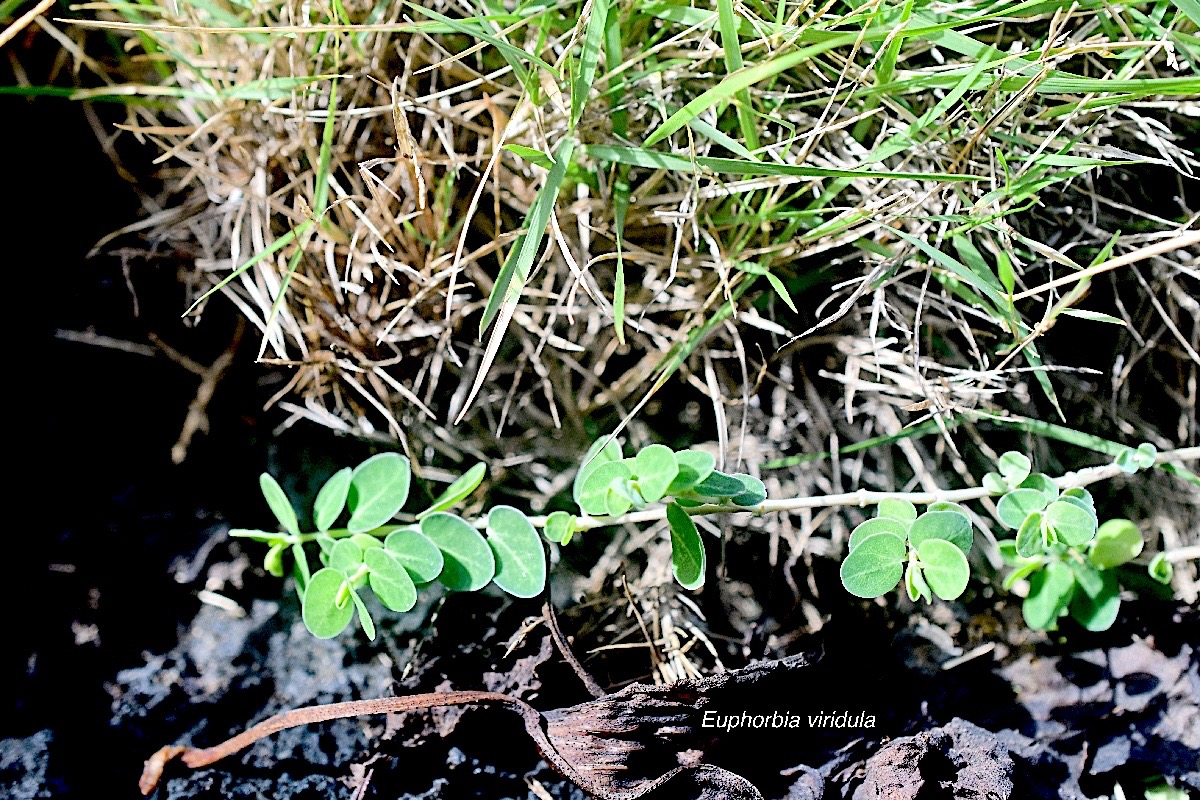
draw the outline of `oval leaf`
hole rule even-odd
[[[327,480],[318,493],[314,503],[313,520],[318,531],[326,533],[343,511],[349,491],[353,470],[348,467],[342,469],[335,473]]]
[[[1025,519],[1018,531],[1016,539],[1016,554],[1027,559],[1041,554],[1045,548],[1045,542],[1042,530],[1042,512],[1034,512]]]
[[[744,485],[740,479],[732,475],[713,470],[705,479],[693,487],[691,491],[700,496],[716,498],[730,497],[743,493]]]
[[[1011,491],[1002,496],[997,505],[998,516],[1005,526],[1012,529],[1019,529],[1030,513],[1042,511],[1048,504],[1046,497],[1039,491],[1032,489],[1022,489],[1018,488]]]
[[[1044,495],[1048,504],[1058,499],[1060,493],[1058,487],[1050,477],[1041,473],[1033,473],[1027,477],[1020,484],[1020,488],[1025,489],[1029,489],[1040,492]]]
[[[851,552],[864,540],[870,536],[883,532],[891,533],[903,539],[907,539],[909,526],[904,521],[891,517],[876,517],[859,524],[852,532],[847,546]]]
[[[1030,459],[1022,453],[1010,451],[1001,456],[998,463],[998,471],[1010,488],[1015,488],[1021,484],[1030,474],[1032,467]]]
[[[924,577],[921,569],[918,564],[910,562],[905,575],[906,590],[911,601],[916,602],[919,598],[923,598],[927,602],[932,602],[932,595],[929,586]]]
[[[892,498],[888,498],[880,501],[877,510],[877,517],[895,519],[909,524],[918,517],[916,506],[907,500]]]
[[[365,532],[385,525],[403,506],[408,496],[411,474],[408,458],[396,453],[381,453],[366,460],[353,470],[348,498],[351,515],[347,528],[353,532]]]
[[[260,488],[270,508],[282,527],[289,533],[293,535],[299,535],[300,531],[296,513],[284,490],[272,476],[265,472],[260,475]]]
[[[407,570],[415,583],[427,583],[436,579],[443,569],[444,559],[442,552],[429,538],[419,531],[411,528],[396,530],[387,536],[384,546]]]
[[[868,598],[878,597],[892,590],[901,580],[903,573],[903,564],[906,547],[902,538],[892,533],[882,532],[864,538],[842,563],[840,572],[842,583],[849,592],[859,597]]]
[[[704,582],[706,567],[706,556],[703,543],[694,522],[684,509],[675,502],[667,505],[667,518],[671,533],[672,553],[672,568],[675,579],[686,589],[693,590],[700,588]]]
[[[666,495],[676,495],[690,490],[709,476],[715,468],[715,458],[708,452],[696,450],[685,450],[675,453],[678,472],[666,491]]]
[[[956,511],[927,511],[914,521],[909,530],[909,540],[914,547],[918,547],[927,540],[944,540],[950,542],[964,553],[969,553],[973,543],[973,527],[969,518]]]
[[[1112,519],[1099,526],[1088,557],[1091,564],[1100,569],[1110,569],[1129,562],[1140,554],[1144,546],[1144,541],[1138,528],[1132,521],[1125,519]]]
[[[629,465],[623,461],[609,461],[588,472],[576,495],[577,504],[584,513],[593,516],[600,516],[609,514],[609,501],[610,488],[615,481],[632,479],[632,471]]]
[[[766,488],[762,481],[748,474],[739,473],[734,475],[743,483],[743,492],[730,498],[731,502],[738,506],[749,507],[757,506],[765,501],[767,496]]]
[[[1072,570],[1062,561],[1051,561],[1045,568],[1034,573],[1030,578],[1030,591],[1023,604],[1023,615],[1027,625],[1033,630],[1045,630],[1055,624],[1062,611],[1068,606],[1074,591],[1075,579]]]
[[[1057,501],[1048,506],[1044,513],[1045,522],[1051,529],[1059,541],[1071,546],[1079,546],[1092,540],[1097,531],[1095,518],[1087,511],[1069,502]]]
[[[369,581],[371,588],[384,606],[391,610],[399,612],[407,612],[415,606],[417,595],[416,588],[405,566],[385,548],[373,548],[365,552],[365,562],[370,570]]]
[[[444,558],[443,568],[438,578],[447,588],[457,591],[476,591],[487,585],[495,575],[495,560],[492,550],[482,535],[471,525],[457,516],[444,512],[436,512],[421,520],[421,532],[440,549]]]
[[[1101,572],[1096,574],[1097,580],[1091,584],[1079,581],[1079,590],[1074,593],[1070,603],[1070,612],[1072,617],[1089,631],[1104,631],[1111,627],[1118,615],[1120,607],[1119,586],[1114,573]]]
[[[573,486],[573,497],[577,505],[583,506],[580,498],[583,485],[592,472],[604,464],[622,460],[621,446],[614,440],[604,443],[609,437],[604,437],[595,441],[588,450],[574,479]]]
[[[353,573],[363,562],[363,549],[356,543],[349,539],[340,539],[335,545],[330,552],[327,566],[345,574]]]
[[[657,502],[666,494],[667,490],[678,474],[678,465],[674,452],[669,448],[660,444],[652,444],[641,450],[636,456],[634,466],[640,493],[646,502]]]
[[[485,464],[479,462],[447,487],[433,502],[430,507],[418,515],[418,520],[432,513],[449,509],[471,495],[482,482],[486,474],[487,469]]]
[[[965,589],[969,578],[969,565],[965,554],[960,548],[950,541],[940,538],[931,538],[922,542],[917,549],[925,579],[933,593],[943,600],[953,600],[959,597]]]
[[[495,570],[493,581],[503,590],[517,598],[534,598],[544,590],[546,579],[546,561],[540,538],[526,516],[517,509],[510,506],[501,505],[492,508],[487,517],[488,544],[494,554]]]
[[[561,511],[555,511],[548,516],[542,534],[549,540],[564,546],[570,541],[575,531],[576,518],[567,512]]]
[[[312,575],[307,584],[303,600],[302,615],[305,626],[317,638],[330,639],[342,632],[350,622],[353,616],[353,603],[347,593],[341,605],[337,605],[337,598],[342,588],[346,583],[345,577],[338,571],[327,568],[319,571]]]

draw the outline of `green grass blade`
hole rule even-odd
[[[560,144],[555,155],[555,161],[525,220],[525,232],[518,237],[508,255],[491,292],[480,323],[479,333],[481,337],[496,316],[502,304],[516,304],[524,287],[534,260],[540,250],[560,189],[573,155],[574,139],[568,136]]]
[[[404,0],[404,4],[419,13],[429,17],[445,25],[454,31],[488,43],[499,50],[511,62],[527,61],[544,70],[556,79],[561,78],[556,69],[538,57],[487,32],[480,26],[466,21],[447,17],[431,9],[425,8],[408,0]]]
[[[266,248],[235,269],[225,278],[198,298],[182,315],[186,316],[207,299],[257,263],[269,257],[294,241],[297,237],[306,233],[314,225],[313,220],[306,220],[277,239]]]
[[[570,128],[575,129],[582,115],[592,85],[594,81],[605,34],[609,7],[608,0],[593,0],[579,63],[578,73],[572,83],[572,102]]]
[[[744,65],[741,54],[738,27],[732,0],[717,0],[721,39],[727,71],[732,74],[742,69]],[[746,146],[751,151],[758,149],[759,145],[757,127],[752,108],[748,89],[742,89],[735,93],[737,116]]]

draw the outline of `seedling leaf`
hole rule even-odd
[[[1059,491],[1057,486],[1050,477],[1042,473],[1033,473],[1025,478],[1020,484],[1020,488],[1036,490],[1042,493],[1046,498],[1046,503],[1051,503],[1058,499],[1059,495]]]
[[[569,543],[575,531],[575,516],[563,511],[555,511],[548,516],[542,533],[548,540],[563,545]]]
[[[492,550],[482,535],[468,523],[457,516],[444,512],[436,512],[421,520],[421,533],[434,543],[443,554],[444,564],[438,579],[449,589],[456,591],[476,591],[487,585],[495,574],[495,558]]]
[[[444,564],[444,557],[438,546],[419,530],[408,528],[394,531],[388,535],[384,543],[385,549],[395,557],[409,572],[415,583],[426,583],[435,580],[442,571]]]
[[[411,475],[410,463],[405,456],[395,453],[381,453],[366,460],[353,470],[348,498],[351,515],[347,528],[353,532],[364,532],[377,528],[386,523],[402,508],[407,499]]]
[[[927,602],[932,602],[932,596],[930,588],[922,573],[921,566],[914,561],[910,561],[906,570],[905,579],[906,589],[909,597],[914,603],[921,597]]]
[[[916,506],[907,500],[892,498],[881,500],[877,509],[877,518],[889,518],[899,520],[905,523],[912,523],[918,516]]]
[[[692,488],[692,492],[697,495],[715,498],[736,496],[743,492],[744,486],[740,479],[732,475],[713,470],[705,479]]]
[[[363,562],[364,555],[361,547],[349,539],[340,539],[329,554],[328,567],[348,575],[354,572]]]
[[[633,474],[629,465],[624,461],[609,461],[589,472],[578,492],[576,498],[581,510],[586,514],[593,516],[610,514],[609,498],[610,488],[614,482],[632,478]]]
[[[1079,546],[1091,541],[1097,531],[1095,518],[1087,511],[1069,502],[1055,501],[1047,507],[1044,515],[1046,523],[1052,530],[1059,541],[1071,546]]]
[[[1154,580],[1162,584],[1169,584],[1173,577],[1174,570],[1173,565],[1166,557],[1164,553],[1158,553],[1152,559],[1148,567],[1148,574]]]
[[[1067,608],[1074,591],[1075,579],[1073,572],[1066,564],[1060,561],[1051,561],[1045,569],[1035,572],[1030,578],[1030,591],[1023,604],[1023,615],[1027,625],[1033,630],[1045,630],[1055,624],[1062,611]]]
[[[1030,459],[1022,453],[1011,451],[1005,453],[1000,457],[997,467],[999,473],[1010,488],[1017,488],[1030,474],[1032,466]]]
[[[592,472],[604,464],[622,460],[620,445],[614,440],[609,441],[605,444],[607,437],[596,440],[591,446],[584,458],[573,482],[573,497],[576,503],[582,508],[580,497],[582,487]]]
[[[706,556],[704,546],[694,522],[684,509],[676,503],[672,502],[667,505],[667,518],[671,533],[672,551],[672,568],[675,579],[686,589],[693,590],[700,588],[704,582],[706,567]]]
[[[652,444],[641,450],[636,456],[634,466],[640,492],[646,502],[658,502],[666,493],[668,488],[675,479],[679,471],[675,453],[669,448],[660,444]]]
[[[1013,529],[1018,529],[1031,513],[1042,511],[1048,504],[1045,495],[1041,492],[1034,489],[1018,488],[1007,493],[1000,499],[997,505],[997,513],[1002,523],[1007,527]]]
[[[943,600],[953,600],[960,596],[965,590],[969,577],[969,565],[964,551],[951,541],[941,538],[931,538],[923,541],[916,547],[926,582],[935,594]]]
[[[511,506],[499,505],[490,510],[487,520],[488,544],[494,556],[495,572],[493,579],[497,586],[515,597],[526,598],[536,597],[544,588],[547,574],[545,557],[540,538],[532,525],[523,513]]]
[[[270,474],[265,472],[260,475],[260,488],[270,508],[282,527],[289,533],[293,535],[299,535],[300,531],[296,513],[284,490]]]
[[[487,469],[485,464],[477,463],[447,487],[433,502],[430,507],[418,514],[418,520],[432,513],[448,510],[472,494],[485,477]]]
[[[692,489],[707,478],[713,471],[715,467],[715,458],[710,454],[704,451],[694,450],[686,450],[675,453],[677,462],[678,472],[675,478],[667,488],[666,495],[676,495]]]
[[[348,467],[342,469],[335,473],[327,480],[318,493],[314,503],[313,520],[318,531],[326,533],[344,509],[350,487],[351,477],[354,471]]]
[[[903,540],[908,537],[909,527],[904,521],[891,517],[877,517],[865,521],[856,527],[852,532],[848,542],[848,548],[851,552],[865,539],[878,533],[884,532],[894,534]]]
[[[1074,593],[1070,603],[1070,613],[1073,618],[1089,631],[1104,631],[1111,627],[1118,615],[1120,607],[1119,587],[1115,574],[1108,572],[1093,572],[1096,578],[1094,582],[1078,581],[1079,590]]]
[[[345,577],[337,570],[325,568],[312,575],[308,582],[303,599],[302,614],[304,624],[313,635],[322,639],[330,639],[342,632],[350,622],[353,616],[353,606],[348,595],[341,606],[337,605],[337,598],[342,588],[346,583]]]
[[[370,570],[369,581],[371,588],[384,606],[394,611],[406,612],[414,608],[417,598],[416,587],[406,568],[394,555],[384,548],[374,548],[365,552],[365,562]]]
[[[1092,543],[1088,558],[1089,562],[1098,569],[1110,569],[1129,562],[1140,554],[1144,546],[1144,540],[1138,528],[1132,521],[1125,519],[1110,519],[1100,526]]]
[[[1045,550],[1045,543],[1042,531],[1043,514],[1035,511],[1025,518],[1018,531],[1016,539],[1016,551],[1019,556],[1027,558],[1037,556]]]
[[[744,492],[731,497],[731,502],[738,506],[749,507],[756,506],[764,502],[767,496],[766,488],[762,481],[748,474],[739,473],[734,476],[743,482]]]
[[[927,511],[916,519],[911,525],[909,532],[909,540],[913,546],[919,548],[922,543],[929,540],[947,540],[965,553],[969,553],[973,543],[973,527],[969,518],[956,511]]]
[[[902,538],[892,533],[882,532],[864,538],[842,563],[840,574],[843,585],[852,594],[859,597],[868,598],[878,597],[894,589],[902,578],[905,544]]]

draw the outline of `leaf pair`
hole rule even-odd
[[[953,503],[941,502],[931,504],[925,512],[919,515],[915,506],[905,500],[889,499],[880,503],[875,517],[854,528],[849,541],[849,552],[842,564],[840,574],[843,585],[851,594],[866,598],[878,597],[894,589],[904,577],[907,593],[913,601],[922,597],[930,603],[934,594],[945,600],[956,599],[965,590],[969,577],[969,566],[966,556],[972,548],[973,526],[965,510]]]
[[[1016,529],[1016,553],[1023,557],[1034,557],[1053,548],[1057,544],[1075,547],[1085,545],[1095,537],[1098,527],[1098,519],[1093,498],[1087,490],[1080,487],[1069,488],[1060,495],[1054,483],[1043,475],[1035,473],[1024,480],[1021,486],[1002,496],[997,506],[998,517],[1005,526]]]

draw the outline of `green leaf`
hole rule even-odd
[[[1016,488],[1030,475],[1032,464],[1029,458],[1020,452],[1008,451],[1001,456],[997,464],[998,471],[1010,488]]]
[[[865,598],[878,597],[892,590],[901,581],[906,547],[903,539],[893,533],[881,532],[865,538],[849,553],[841,565],[840,576],[844,587],[853,595]]]
[[[1022,523],[1018,531],[1016,539],[1016,551],[1019,556],[1029,558],[1041,554],[1045,548],[1045,542],[1042,530],[1043,514],[1036,511],[1028,515]]]
[[[327,480],[318,493],[314,505],[313,517],[314,523],[318,531],[326,533],[343,511],[349,491],[353,469],[346,467],[335,473]]]
[[[603,43],[609,6],[607,0],[593,0],[579,63],[579,70],[572,82],[571,93],[571,117],[570,126],[573,130],[577,125],[582,115],[590,89],[594,81],[598,64],[600,51]],[[611,65],[610,70],[617,65]]]
[[[1043,564],[1042,560],[1032,559],[1016,567],[1003,581],[1003,588],[1008,592],[1020,580],[1028,576],[1037,570],[1042,568]]]
[[[969,564],[963,551],[951,541],[943,538],[929,538],[917,545],[917,551],[925,578],[933,593],[944,600],[953,600],[959,597],[965,590],[969,577]]]
[[[444,558],[441,550],[426,536],[418,530],[406,528],[394,531],[388,535],[384,543],[385,549],[394,556],[409,572],[415,583],[426,583],[435,580],[442,571],[444,564]]]
[[[340,539],[330,552],[327,566],[348,575],[354,572],[363,562],[364,557],[363,550],[358,544],[348,539]]]
[[[572,158],[574,138],[568,134],[560,143],[555,153],[555,160],[524,221],[524,231],[513,244],[497,276],[480,322],[479,333],[481,337],[504,306],[511,312],[515,307],[526,284],[532,265],[541,247],[559,192]],[[493,336],[502,336],[507,325],[507,315]],[[495,350],[490,342],[488,350]]]
[[[693,590],[700,588],[704,583],[706,567],[706,556],[704,546],[694,522],[684,509],[676,503],[672,502],[667,505],[667,518],[671,533],[672,551],[672,568],[675,579],[686,589]]]
[[[284,574],[282,553],[285,547],[285,543],[277,543],[270,547],[264,557],[263,567],[271,575],[278,578],[282,578]]]
[[[614,440],[609,441],[606,436],[593,442],[582,461],[573,483],[573,497],[577,505],[583,506],[580,500],[581,489],[591,473],[604,464],[622,460],[621,446]]]
[[[540,150],[517,144],[505,144],[502,148],[513,153],[535,165],[548,170],[553,166],[553,159],[547,154]]]
[[[1072,499],[1081,502],[1089,508],[1095,513],[1095,501],[1091,494],[1086,488],[1080,487],[1073,487],[1063,491],[1061,499]]]
[[[742,493],[744,489],[744,485],[740,479],[732,475],[713,470],[704,480],[694,486],[691,491],[698,496],[717,498],[735,496]]]
[[[260,488],[270,508],[282,527],[289,533],[293,535],[299,535],[300,531],[296,513],[284,490],[272,476],[265,472],[260,475]]]
[[[421,532],[440,549],[444,558],[443,568],[438,578],[447,588],[456,591],[476,591],[487,585],[493,578],[496,566],[493,552],[484,538],[474,527],[457,516],[444,512],[436,512],[421,520]]]
[[[633,470],[636,474],[639,491],[646,502],[658,502],[666,493],[668,488],[675,479],[679,471],[675,453],[669,448],[660,444],[652,444],[641,450],[636,456]]]
[[[1045,630],[1054,625],[1064,609],[1068,606],[1074,593],[1075,579],[1073,572],[1066,564],[1060,561],[1051,561],[1044,569],[1036,572],[1030,578],[1030,591],[1023,604],[1023,617],[1030,628],[1036,630]]]
[[[715,468],[715,458],[710,454],[704,451],[694,450],[686,450],[675,453],[678,469],[678,473],[667,489],[666,495],[676,495],[690,490],[709,476]]]
[[[1075,592],[1070,602],[1070,612],[1072,617],[1089,631],[1104,631],[1111,627],[1118,615],[1120,607],[1119,587],[1115,574],[1107,572],[1093,573],[1098,580],[1092,582],[1078,581],[1079,591]]]
[[[365,604],[359,595],[357,591],[352,588],[350,591],[350,595],[354,608],[357,610],[359,623],[365,633],[370,640],[374,641],[376,634],[374,623]]]
[[[1007,493],[997,503],[997,512],[1001,522],[1010,529],[1020,528],[1022,524],[1031,513],[1042,511],[1049,504],[1042,492],[1032,489],[1017,488]]]
[[[1088,555],[1089,562],[1099,569],[1110,569],[1129,562],[1140,554],[1144,546],[1144,540],[1136,524],[1126,519],[1112,519],[1099,526]]]
[[[1166,558],[1165,553],[1160,552],[1154,556],[1148,566],[1148,574],[1154,580],[1165,585],[1170,583],[1173,577],[1174,568],[1172,563]]]
[[[494,555],[495,569],[493,580],[498,587],[515,597],[524,598],[536,597],[544,589],[547,577],[545,556],[540,537],[526,516],[515,507],[500,505],[491,509],[487,518],[488,543]]]
[[[609,501],[610,489],[614,482],[633,478],[632,469],[624,460],[607,462],[590,471],[579,490],[576,498],[581,510],[586,514],[594,516],[606,515],[610,513]]]
[[[447,510],[471,495],[482,482],[486,474],[487,469],[485,463],[477,463],[447,487],[433,502],[430,507],[418,514],[418,519],[435,512]]]
[[[947,540],[965,553],[969,553],[973,543],[973,527],[969,518],[956,511],[927,511],[913,522],[909,530],[909,540],[913,547],[919,548],[923,542],[930,540]]]
[[[910,524],[919,516],[915,505],[904,499],[888,498],[881,501],[878,505],[876,516],[880,518],[891,518]]]
[[[890,533],[899,537],[903,540],[907,539],[910,525],[904,521],[893,517],[878,517],[869,519],[855,527],[850,536],[848,543],[848,551],[853,551],[861,542],[869,537],[882,532]]]
[[[548,516],[542,534],[550,541],[565,545],[571,540],[575,531],[576,519],[573,514],[563,511],[555,511]]]
[[[410,483],[411,471],[408,459],[404,456],[396,453],[381,453],[368,459],[353,470],[348,498],[351,516],[347,526],[351,532],[365,532],[379,527],[388,522],[403,506],[407,499]]]
[[[954,512],[969,520],[971,519],[971,515],[965,507],[957,503],[946,501],[937,501],[927,506],[927,511],[934,512]]]
[[[1033,473],[1024,479],[1020,484],[1020,488],[1036,490],[1042,493],[1046,498],[1046,503],[1051,503],[1058,499],[1059,495],[1059,489],[1052,479],[1048,476],[1042,473]]]
[[[1071,503],[1063,501],[1056,501],[1048,506],[1044,513],[1044,519],[1059,541],[1071,546],[1079,546],[1092,540],[1097,530],[1095,518],[1087,511]]]
[[[982,480],[982,486],[992,494],[1002,494],[1006,492],[1011,488],[999,473],[994,472],[990,472],[985,474]]]
[[[1189,800],[1189,793],[1184,789],[1173,787],[1160,777],[1157,784],[1146,788],[1144,792],[1145,800]],[[1184,0],[1175,0],[1175,4],[1182,9],[1190,7],[1189,17],[1198,25],[1200,25],[1200,3],[1195,0],[1187,0],[1186,5]]]
[[[416,587],[405,566],[394,555],[384,548],[372,548],[365,553],[365,562],[369,570],[369,585],[383,605],[391,610],[399,612],[407,612],[415,606],[417,596]]]
[[[305,626],[317,638],[330,639],[342,632],[350,622],[353,616],[353,605],[347,592],[341,605],[337,603],[338,597],[346,583],[345,576],[336,570],[325,567],[311,576],[305,591],[302,608],[302,615]]]
[[[765,501],[767,496],[766,488],[762,481],[750,475],[742,473],[738,473],[733,476],[737,478],[743,483],[744,490],[731,498],[731,502],[736,505],[746,507],[757,506]]]
[[[302,545],[295,543],[291,547],[294,563],[293,572],[297,579],[297,586],[302,599],[304,589],[311,577],[307,560],[307,556]]]
[[[383,547],[383,542],[377,537],[366,534],[354,534],[347,538],[360,547],[364,553],[369,549],[374,548],[379,548]]]
[[[932,596],[930,588],[922,573],[921,566],[913,561],[909,561],[905,576],[905,585],[909,597],[914,603],[921,597],[927,602],[932,602]]]

